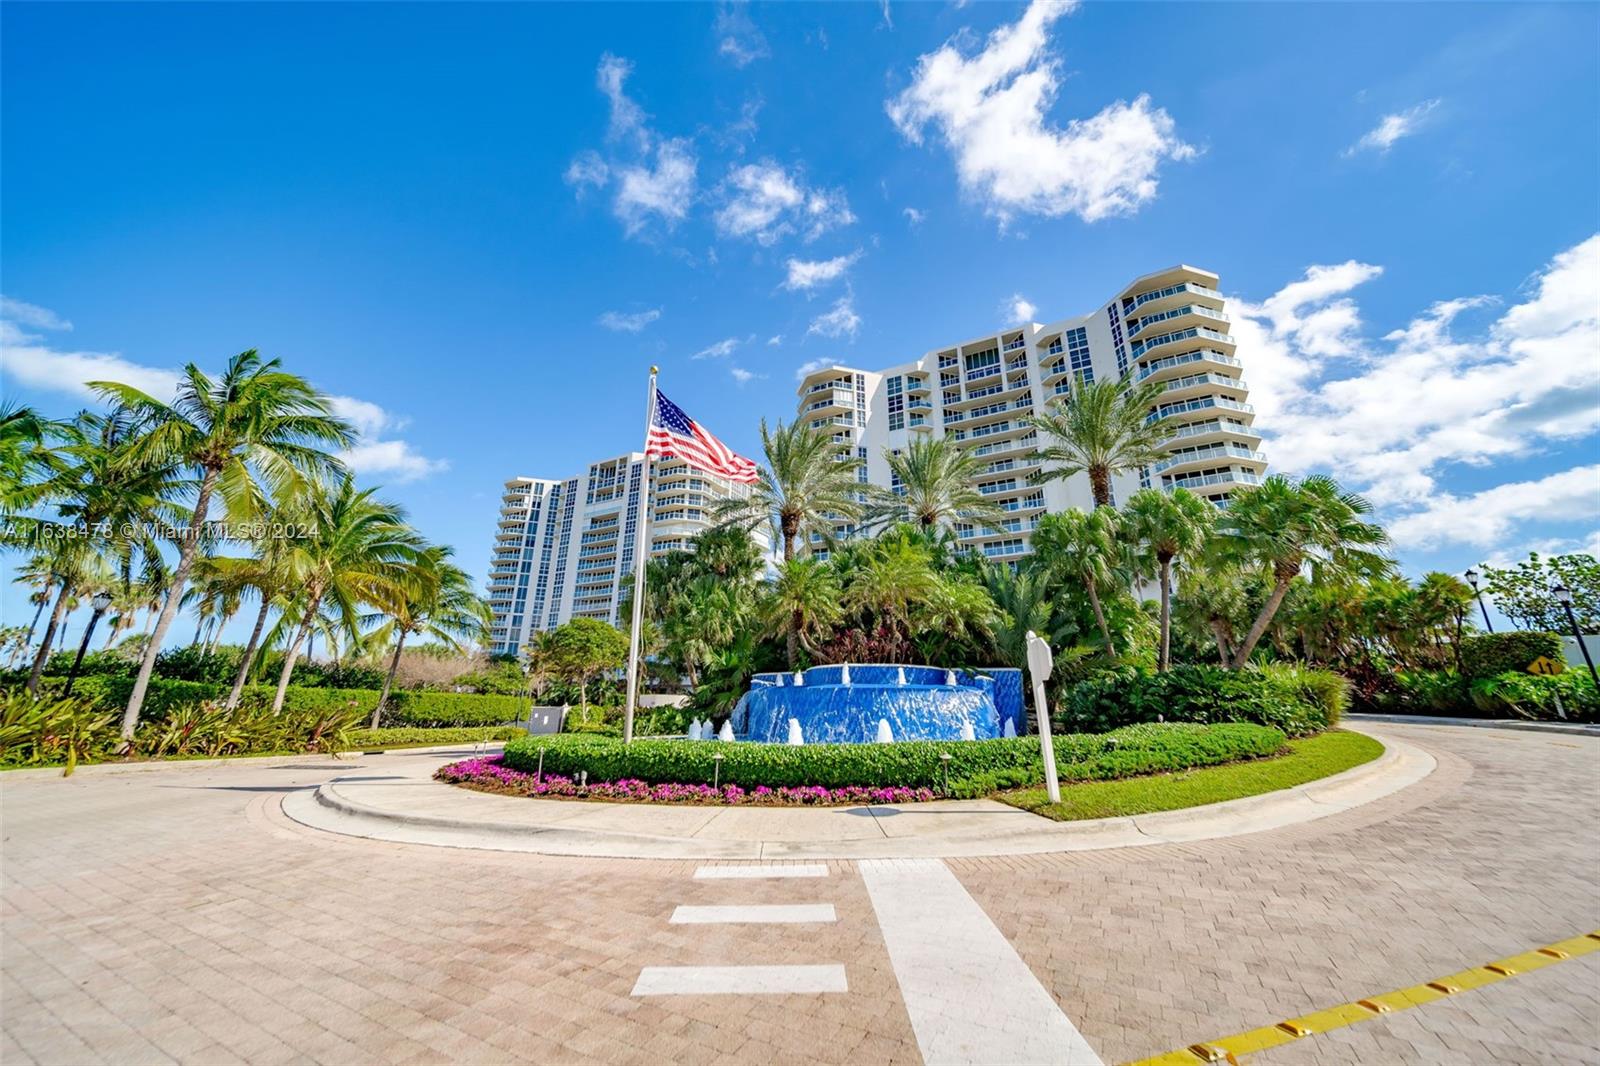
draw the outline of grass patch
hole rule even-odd
[[[1378,741],[1362,734],[1335,730],[1288,742],[1289,754],[1219,766],[1118,780],[1063,784],[1061,803],[1050,804],[1042,787],[997,794],[994,798],[1053,820],[1070,821],[1145,814],[1204,805],[1277,791],[1341,772],[1376,758],[1384,749]]]

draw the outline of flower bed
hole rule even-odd
[[[529,773],[506,766],[501,756],[476,757],[447,765],[435,772],[436,780],[484,791],[512,795],[634,802],[758,806],[824,806],[924,802],[938,798],[930,788],[886,787],[859,787],[825,788],[820,786],[744,788],[732,783],[718,788],[708,784],[670,783],[649,784],[636,778],[582,785],[563,775]]]

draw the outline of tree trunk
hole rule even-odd
[[[27,689],[30,694],[36,695],[44,667],[51,655],[56,634],[64,614],[67,600],[71,592],[71,582],[62,584],[45,631],[44,637],[31,669]]]
[[[1096,508],[1112,505],[1111,475],[1109,468],[1096,464],[1088,467],[1087,471],[1090,481],[1093,500]]]
[[[190,525],[185,531],[180,549],[178,564],[173,573],[171,583],[155,627],[142,659],[140,668],[125,711],[121,727],[122,740],[131,745],[156,659],[166,634],[175,618],[186,582],[192,569],[201,531],[204,525],[209,504],[219,473],[217,469],[207,468],[200,487]]]
[[[204,632],[206,620],[205,616],[200,616],[197,621],[197,627],[190,646],[195,647],[200,645],[202,636]]]
[[[1115,653],[1112,638],[1102,608],[1098,594],[1093,581],[1087,581],[1086,587],[1094,615],[1103,637],[1108,657],[1114,657]]]
[[[580,678],[580,702],[583,719],[587,720],[587,706],[586,689],[587,677],[584,676]]]
[[[103,646],[103,650],[109,650],[115,642],[123,626],[122,620],[124,616],[119,614],[109,628],[108,638]]]
[[[786,636],[786,655],[788,668],[792,672],[797,668],[798,658],[798,634],[803,621],[801,612],[795,611],[792,616],[791,625]]]
[[[35,614],[28,630],[26,641],[26,646],[31,646],[38,623],[45,607],[49,602],[49,596],[52,586],[46,585],[42,591]]]
[[[1237,652],[1232,665],[1232,669],[1240,669],[1248,660],[1286,594],[1293,574],[1287,577],[1279,576],[1272,592]]]
[[[250,670],[252,666],[271,606],[271,597],[263,590],[263,603],[248,641],[243,652],[238,670],[225,706],[230,711],[237,707]]]
[[[313,620],[319,607],[322,593],[318,589],[309,602],[302,622],[296,629],[292,642],[286,650],[284,661],[270,713],[276,716],[281,712],[286,696],[287,689],[302,641],[306,639],[311,629]]]
[[[1160,645],[1158,659],[1158,672],[1166,672],[1170,667],[1170,581],[1171,559],[1162,557],[1159,561],[1160,597]]]
[[[1222,667],[1227,668],[1230,662],[1231,651],[1228,642],[1225,622],[1219,619],[1212,619],[1210,624],[1219,653],[1219,660]]]
[[[406,630],[401,629],[397,640],[389,669],[379,699],[372,716],[370,728],[375,730],[379,728],[380,719],[397,673],[406,636]]]
[[[798,521],[784,515],[780,521],[781,532],[783,543],[783,556],[785,564],[793,560],[795,553],[795,539],[798,533]]]

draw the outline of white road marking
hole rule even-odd
[[[759,904],[751,905],[677,906],[670,919],[670,924],[761,924],[784,923],[820,923],[837,921],[833,904]]]
[[[700,866],[693,875],[697,879],[746,879],[820,877],[828,877],[828,867],[824,864],[801,864],[783,865],[770,864],[766,865],[738,865]]]
[[[860,867],[923,1058],[928,1063],[1064,1063],[1073,1066],[1101,1066],[1102,1062],[999,930],[944,863],[936,859],[862,860]]]
[[[644,967],[632,991],[633,996],[675,995],[843,993],[849,991],[843,965],[825,964],[820,965],[680,966]]]

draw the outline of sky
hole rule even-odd
[[[93,401],[83,382],[112,377],[159,391],[186,362],[214,371],[250,347],[309,377],[362,432],[347,461],[480,579],[486,571],[502,482],[513,476],[567,477],[641,444],[647,368],[659,363],[662,391],[737,450],[757,454],[759,421],[791,418],[797,371],[822,360],[876,369],[1029,317],[1046,321],[1095,311],[1133,277],[1183,261],[1219,273],[1273,472],[1326,472],[1373,500],[1408,574],[1600,544],[1600,5],[1586,5],[888,3],[510,5],[0,4],[0,364],[5,398],[62,417]],[[24,591],[0,590],[4,621],[27,623]]]

